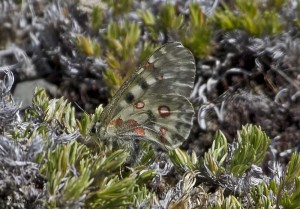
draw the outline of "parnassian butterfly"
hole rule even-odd
[[[133,140],[142,140],[151,141],[159,144],[168,149],[173,149],[181,145],[183,141],[187,138],[191,130],[194,113],[193,107],[187,98],[190,96],[194,84],[195,70],[195,62],[192,53],[177,42],[173,42],[165,45],[156,50],[148,59],[145,64],[135,71],[131,76],[121,87],[103,111],[100,117],[100,126],[97,125],[97,132],[100,134],[100,138],[108,139]]]

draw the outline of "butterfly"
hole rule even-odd
[[[98,125],[96,129],[99,134],[101,139],[114,139],[130,141],[137,140],[141,140],[150,141],[158,144],[167,149],[173,149],[181,145],[189,135],[192,126],[192,122],[194,114],[194,109],[187,97],[190,95],[194,85],[194,80],[196,68],[194,58],[191,52],[178,42],[172,42],[164,45],[156,50],[141,67],[137,69],[121,87],[113,97],[111,101],[104,109],[100,116]]]

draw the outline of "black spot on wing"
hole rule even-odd
[[[134,95],[130,92],[128,92],[125,96],[125,101],[129,104],[131,104],[134,100]]]
[[[139,84],[142,89],[145,90],[149,88],[149,84],[147,83],[145,79],[142,79]]]

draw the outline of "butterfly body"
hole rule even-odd
[[[190,94],[193,88],[195,72],[195,63],[194,58],[191,52],[179,43],[176,42],[167,44],[158,49],[148,58],[147,62],[134,72],[128,80],[124,83],[108,105],[104,109],[100,117],[100,124],[98,131],[100,138],[111,139],[117,139],[129,141],[136,139],[151,141],[161,145],[169,150],[179,146],[188,136],[191,130],[194,111],[192,105],[187,98]]]

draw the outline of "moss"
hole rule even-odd
[[[278,2],[269,1],[272,5],[266,9],[261,3],[257,1],[235,0],[233,3],[233,9],[228,6],[229,5],[224,4],[224,10],[218,8],[214,17],[214,21],[216,25],[224,30],[228,30],[239,29],[244,30],[253,35],[257,36],[270,35],[274,35],[278,34],[283,31],[285,23],[280,17],[278,8],[282,5],[287,1],[276,1]]]

